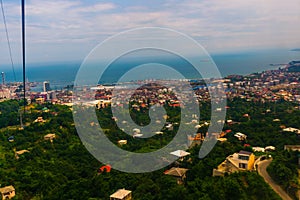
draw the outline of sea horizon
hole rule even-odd
[[[300,60],[300,51],[282,50],[271,50],[269,51],[257,51],[236,53],[220,54],[212,54],[211,57],[220,71],[222,77],[235,74],[238,75],[244,75],[275,69],[294,60]],[[61,89],[68,85],[72,85],[73,84],[78,70],[81,64],[81,61],[68,61],[64,62],[60,62],[52,62],[28,64],[27,63],[26,78],[29,82],[36,82],[41,83],[44,81],[49,81],[52,89]],[[5,74],[5,78],[6,82],[15,82],[11,66],[2,66],[2,70]],[[16,82],[22,81],[22,69],[20,65],[15,65]],[[115,69],[116,74],[119,70],[126,67],[126,63],[123,63]],[[191,75],[188,79],[196,79],[198,78]],[[114,70],[110,74],[114,79]],[[106,81],[109,82],[113,80],[113,79]],[[136,74],[136,78],[140,75]],[[40,90],[41,86],[37,89]],[[173,62],[179,62],[174,60]]]

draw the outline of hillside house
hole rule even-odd
[[[57,136],[54,134],[48,134],[44,136],[44,140],[50,140],[52,143],[53,139]]]
[[[247,137],[248,136],[242,133],[238,132],[239,133],[234,134],[234,137],[239,138],[237,139],[241,141],[246,140]]]
[[[240,171],[252,170],[254,166],[255,157],[253,153],[245,151],[241,151],[238,153],[234,153],[234,154],[227,157],[225,161],[224,161],[219,165],[217,169],[213,169],[213,176],[224,176],[225,173],[231,173],[235,172]]]
[[[296,128],[290,127],[286,128],[284,128],[283,131],[286,132],[290,132],[298,134],[300,134],[300,130]]]
[[[180,161],[181,159],[181,162],[184,158],[185,157],[189,155],[190,155],[190,153],[182,150],[177,150],[175,151],[170,153],[170,154],[175,156],[179,158]]]
[[[44,123],[46,120],[43,119],[43,117],[39,117],[35,120],[33,121],[36,123]]]
[[[20,151],[16,151],[15,154],[16,159],[19,159],[19,156],[25,153],[29,153],[29,151],[27,150],[18,150]]]
[[[284,145],[284,150],[291,151],[300,151],[300,145]]]
[[[180,184],[182,184],[186,177],[186,173],[188,170],[189,169],[181,168],[172,167],[171,169],[165,171],[164,174],[173,176],[174,177],[177,179],[177,183]]]
[[[110,200],[131,200],[132,198],[132,192],[130,190],[120,189],[111,195],[110,196]]]
[[[118,143],[120,145],[126,145],[127,144],[127,140],[119,140]]]
[[[15,188],[11,185],[9,186],[5,186],[7,187],[0,188],[0,192],[1,198],[2,200],[13,199],[11,198],[15,197]]]

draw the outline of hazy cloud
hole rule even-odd
[[[268,0],[262,1],[258,0],[244,1],[229,0],[225,1],[219,0],[161,0],[149,1],[143,0],[115,1],[51,0],[53,1],[32,0],[27,2],[26,12],[28,55],[28,60],[32,62],[46,60],[62,60],[83,59],[88,52],[97,44],[113,34],[133,28],[151,26],[167,27],[188,34],[206,47],[210,52],[221,51],[231,51],[252,48],[269,48],[276,47],[291,48],[300,46],[300,29],[298,25],[300,21],[300,2],[296,0]],[[13,47],[14,55],[19,58],[20,42],[20,8],[19,1],[4,2]],[[0,39],[1,51],[0,62],[7,62],[7,51],[5,40]],[[0,25],[0,38],[5,38],[4,26]]]

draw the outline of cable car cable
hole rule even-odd
[[[3,1],[4,0],[0,0],[2,13],[4,25],[6,33],[6,37],[8,45],[9,50],[9,54],[12,67],[13,75],[15,83],[16,81],[16,76],[14,66],[14,64],[12,56],[12,52],[11,47],[9,36],[7,25],[5,14],[4,10]]]

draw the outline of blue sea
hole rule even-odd
[[[300,51],[278,50],[260,50],[256,51],[242,52],[226,54],[213,54],[211,56],[223,77],[233,74],[237,74],[244,75],[272,69],[278,69],[282,64],[286,64],[293,60],[300,60]],[[34,90],[38,91],[41,90],[43,81],[49,81],[52,89],[60,89],[68,85],[73,84],[78,70],[81,64],[81,60],[76,62],[53,62],[49,63],[27,64],[26,77],[29,82],[39,82],[38,86]],[[131,62],[130,60],[126,60],[126,61],[119,63],[109,71],[109,78],[104,80],[104,82],[114,82],[116,77],[120,76]],[[10,82],[14,81],[12,70],[11,66],[5,66],[0,68],[5,74],[6,82]],[[21,65],[15,65],[16,81],[22,81],[22,70]],[[186,70],[189,77],[186,78],[199,78],[197,77],[193,77],[193,72]],[[181,62],[175,59],[169,62],[169,64]],[[186,67],[184,63],[181,63],[182,70],[185,71]],[[157,73],[162,75],[161,79],[168,74],[163,73]],[[140,76],[142,74],[139,72],[136,76]]]

